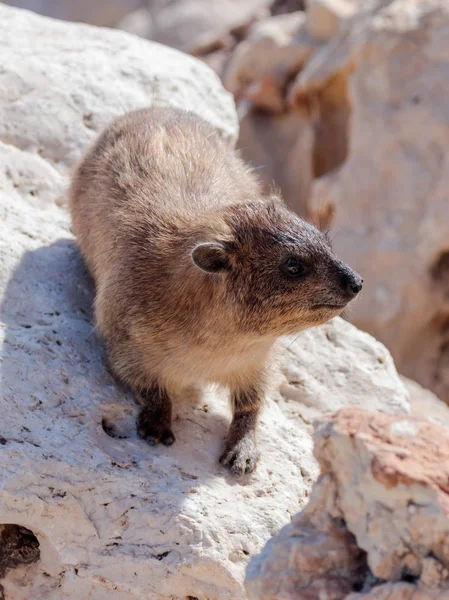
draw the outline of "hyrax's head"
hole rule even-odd
[[[220,292],[221,300],[233,308],[243,332],[259,335],[282,335],[295,332],[322,323],[340,314],[361,290],[363,281],[357,273],[337,258],[324,234],[292,213],[277,198],[266,202],[252,202],[227,207],[219,217],[224,226],[220,233],[212,226],[210,232],[214,238],[197,244],[191,254],[194,264],[213,279],[212,283]]]

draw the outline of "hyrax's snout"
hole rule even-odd
[[[358,273],[346,266],[341,272],[340,278],[340,282],[343,289],[346,294],[351,298],[355,297],[362,289],[363,280]]]

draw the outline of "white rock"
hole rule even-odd
[[[409,412],[408,394],[396,372],[391,356],[384,346],[369,335],[338,318],[316,329],[306,331],[299,336],[286,339],[284,343],[286,357],[284,371],[287,380],[280,386],[283,397],[283,410],[289,412],[292,408],[304,422],[311,422],[321,416],[348,406],[352,406],[374,411],[383,411],[395,414]]]
[[[98,130],[113,117],[128,109],[156,102],[193,109],[213,123],[230,141],[236,138],[236,117],[232,102],[211,71],[196,60],[160,46],[135,39],[123,33],[61,23],[0,6],[2,61],[0,95],[0,264],[2,363],[2,417],[0,426],[0,524],[17,524],[32,531],[40,543],[40,562],[10,570],[2,582],[7,597],[16,600],[60,600],[71,599],[120,600],[155,599],[244,600],[243,578],[246,561],[305,503],[316,470],[309,427],[299,416],[311,413],[314,393],[319,403],[316,413],[333,407],[333,395],[349,405],[360,403],[362,396],[388,411],[405,412],[408,399],[388,359],[382,364],[375,358],[386,354],[376,342],[339,320],[304,338],[304,348],[298,339],[288,351],[289,361],[308,360],[309,372],[290,364],[295,378],[299,372],[306,378],[301,389],[291,380],[285,415],[275,401],[279,394],[273,394],[261,419],[260,446],[262,457],[258,470],[248,481],[236,482],[216,462],[231,414],[226,400],[218,391],[206,390],[203,398],[178,404],[175,425],[177,443],[171,448],[151,448],[137,438],[134,425],[136,408],[132,399],[116,385],[106,369],[102,347],[95,333],[91,315],[92,290],[71,235],[63,194],[69,169]],[[378,397],[377,385],[383,389],[384,401]]]
[[[195,59],[154,43],[150,44],[119,31],[98,29],[87,25],[63,24],[56,20],[40,18],[32,13],[11,9],[0,4],[0,38],[2,42],[2,70],[0,74],[0,140],[26,151],[37,153],[64,172],[73,165],[87,145],[110,120],[126,111],[153,103],[171,105],[195,111],[215,125],[229,140],[236,140],[237,123],[232,96],[224,92],[215,73]]]

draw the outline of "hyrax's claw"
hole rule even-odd
[[[253,439],[247,437],[238,441],[234,446],[230,447],[226,444],[225,449],[219,460],[222,465],[228,467],[234,475],[240,475],[253,472],[256,467],[258,458],[258,454],[256,445]]]
[[[175,437],[171,429],[169,428],[162,430],[153,427],[143,426],[138,425],[137,430],[139,436],[146,441],[149,445],[153,446],[161,443],[166,446],[171,446],[175,441]]]
[[[163,432],[163,433],[160,440],[162,444],[166,446],[170,446],[174,443],[176,438],[171,430],[172,429],[168,429]]]
[[[175,441],[175,437],[171,429],[170,425],[166,423],[164,419],[157,419],[157,411],[151,410],[151,407],[145,406],[140,413],[137,422],[137,430],[138,434],[142,439],[146,440],[149,445],[153,446],[159,443],[161,443],[166,446],[172,445]]]

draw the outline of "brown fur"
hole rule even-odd
[[[225,144],[211,126],[193,114],[174,109],[152,108],[130,113],[112,123],[87,154],[75,173],[70,194],[74,232],[83,256],[96,283],[95,316],[115,373],[135,390],[144,403],[138,422],[139,434],[150,442],[170,444],[175,440],[171,429],[171,395],[198,383],[214,382],[230,387],[234,416],[221,460],[236,472],[251,471],[256,465],[255,425],[266,385],[266,367],[276,338],[319,324],[338,314],[355,294],[348,294],[341,277],[359,277],[335,257],[324,235],[288,211],[278,197],[264,198],[256,178],[234,151]],[[311,272],[304,279],[292,281],[281,273],[279,264],[289,256],[298,256]]]

